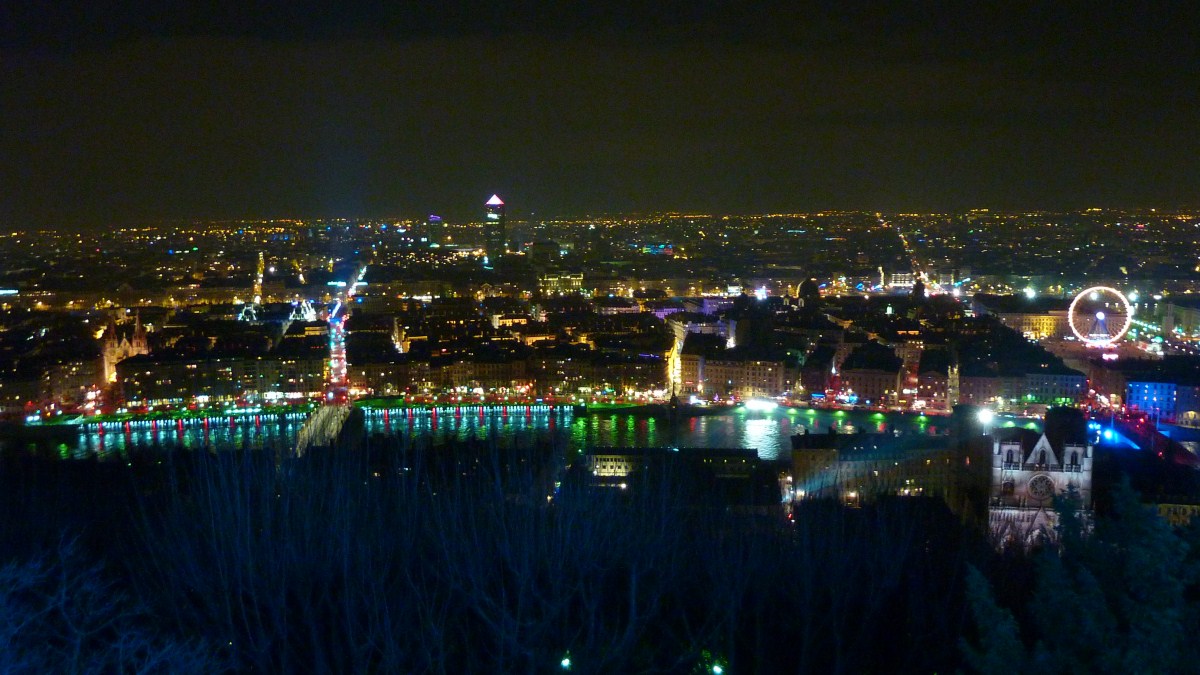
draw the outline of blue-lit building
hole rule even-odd
[[[1177,384],[1169,382],[1128,381],[1126,388],[1126,401],[1127,406],[1163,419],[1174,419],[1177,399]]]
[[[1161,381],[1127,381],[1125,402],[1127,406],[1149,414],[1163,421],[1189,426],[1200,426],[1200,386],[1171,382],[1164,377]]]

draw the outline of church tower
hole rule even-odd
[[[132,332],[122,331],[119,325],[111,319],[105,331],[101,351],[101,371],[103,380],[99,385],[104,386],[116,381],[116,364],[129,357],[149,353],[147,333],[140,321],[140,314],[136,314]]]

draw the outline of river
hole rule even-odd
[[[763,460],[789,457],[791,435],[804,432],[823,432],[835,427],[841,433],[869,432],[937,435],[947,432],[948,417],[911,414],[779,408],[773,411],[751,412],[741,409],[710,415],[684,418],[672,424],[665,418],[614,412],[592,412],[576,415],[568,408],[540,410],[517,407],[507,410],[468,408],[439,414],[401,409],[369,411],[365,421],[367,433],[399,436],[418,444],[436,444],[465,439],[489,440],[502,446],[543,443],[577,451],[593,447],[662,447],[753,448]],[[57,445],[61,457],[119,458],[131,452],[210,449],[216,450],[247,449],[289,450],[294,444],[303,419],[264,415],[217,419],[205,423],[172,421],[109,423],[103,433],[93,428],[81,432],[77,442]]]

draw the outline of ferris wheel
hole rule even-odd
[[[1105,286],[1096,286],[1084,290],[1077,295],[1070,305],[1068,313],[1069,326],[1074,335],[1090,347],[1106,348],[1112,346],[1131,328],[1133,309],[1128,300],[1119,290]]]

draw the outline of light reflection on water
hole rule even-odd
[[[215,450],[249,449],[283,450],[293,446],[303,420],[281,420],[270,416],[240,418],[233,421],[215,419],[206,424],[184,425],[178,421],[170,420],[132,424],[114,423],[106,424],[102,434],[97,429],[80,433],[78,441],[73,448],[60,446],[60,455],[81,458],[95,456],[103,459],[126,455],[132,452],[216,449]]]
[[[465,409],[460,413],[431,414],[419,412],[410,415],[404,410],[366,416],[366,432],[401,437],[412,442],[436,445],[452,441],[492,441],[503,447],[541,443],[575,451],[590,447],[663,447],[754,448],[763,459],[786,458],[790,452],[790,436],[800,432],[821,433],[833,428],[840,433],[870,432],[885,433],[899,429],[902,433],[943,434],[950,418],[880,413],[785,410],[760,413],[737,412],[680,419],[673,424],[667,419],[606,412],[575,416],[569,411],[485,411]],[[121,456],[131,451],[259,449],[286,450],[293,445],[303,420],[286,420],[265,416],[203,425],[183,426],[171,421],[133,428],[111,424],[103,435],[93,431],[81,434],[75,448],[64,448],[64,456]]]
[[[855,433],[859,430],[882,433],[900,429],[902,433],[938,434],[945,432],[946,418],[920,418],[910,415],[895,414],[874,419],[869,413],[856,412],[837,415],[829,411],[776,411],[751,414],[740,412],[682,419],[673,427],[665,420],[658,421],[660,431],[632,441],[607,430],[604,418],[577,420],[573,425],[572,446],[661,447],[754,448],[763,459],[786,458],[790,452],[790,436],[801,432],[824,433],[832,427],[840,433]]]

